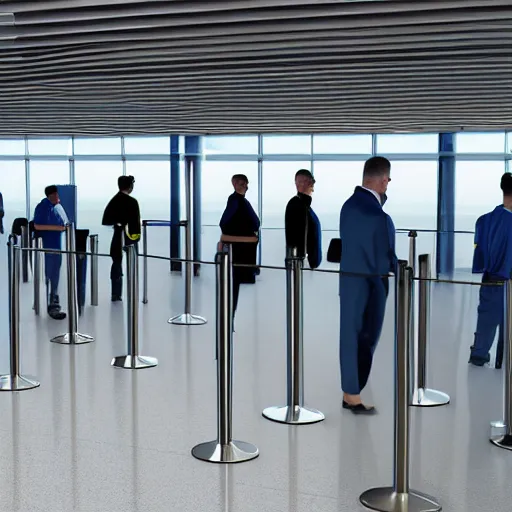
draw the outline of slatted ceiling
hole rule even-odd
[[[511,129],[512,117],[512,2],[508,0],[379,1],[301,0],[190,0],[186,1],[84,0],[0,1],[0,12],[14,13],[15,25],[1,24],[10,17],[0,17],[0,135],[108,135],[152,133],[322,133],[349,133]]]

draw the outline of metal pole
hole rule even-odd
[[[287,289],[287,406],[268,407],[262,413],[265,418],[276,422],[296,425],[301,424],[310,424],[325,420],[324,414],[317,410],[304,407],[304,379],[303,356],[303,258],[297,257],[297,248],[290,248],[285,261]]]
[[[43,243],[41,237],[35,237],[35,245],[36,251],[34,255],[34,272],[33,279],[34,291],[34,295],[33,308],[36,315],[40,316],[40,294],[42,275],[42,252],[40,252],[43,248]]]
[[[143,297],[142,301],[144,304],[148,304],[148,260],[147,256],[148,252],[147,235],[147,225],[146,221],[143,221],[142,226],[142,232],[143,254]]]
[[[29,280],[29,252],[23,250],[22,255],[22,269],[23,283],[27,283]],[[29,230],[28,226],[21,226],[21,248],[25,249],[29,248]]]
[[[258,457],[259,452],[257,447],[249,443],[232,439],[232,388],[233,366],[232,299],[232,265],[231,246],[224,246],[224,250],[216,255],[216,282],[217,298],[216,302],[217,320],[216,338],[217,358],[217,440],[197,445],[192,450],[192,455],[196,458],[207,462],[224,463],[234,463],[247,461]]]
[[[430,280],[431,276],[430,254],[423,254],[419,256],[419,274],[418,315],[413,315],[411,322],[414,326],[414,318],[418,318],[418,326],[417,333],[413,332],[411,341],[413,346],[412,354],[413,378],[413,392],[411,405],[423,407],[441,406],[450,403],[450,398],[446,393],[432,389],[427,388],[426,382],[427,378],[427,346],[429,342],[430,308],[431,284]]]
[[[20,374],[19,340],[20,326],[20,278],[21,262],[22,256],[20,247],[9,241],[8,244],[9,257],[8,255],[9,270],[9,320],[10,342],[10,374],[0,376],[0,391],[20,391],[37,387],[41,384],[31,377],[25,377]]]
[[[410,268],[412,268],[413,272],[413,276],[416,276],[416,251],[417,233],[415,230],[411,230],[408,235],[409,237],[409,259],[408,263]]]
[[[185,158],[185,184],[186,206],[186,221],[181,223],[185,228],[185,283],[185,312],[169,319],[168,323],[179,325],[202,325],[206,323],[206,319],[200,316],[195,315],[191,313],[192,279],[192,201],[191,178],[193,163],[192,158]]]
[[[99,302],[98,297],[98,267],[99,263],[98,256],[98,236],[99,235],[95,234],[90,236],[91,265],[91,306],[98,306]]]
[[[118,368],[131,369],[140,369],[153,367],[157,366],[158,362],[157,358],[139,355],[139,283],[138,260],[137,249],[135,245],[129,245],[124,247],[126,254],[127,280],[127,291],[128,295],[127,300],[127,355],[117,356],[112,360],[111,365]]]
[[[504,387],[504,415],[502,422],[496,422],[492,424],[492,428],[500,428],[503,432],[499,435],[491,435],[490,441],[496,446],[512,451],[512,356],[512,280],[507,280],[504,289],[505,296],[504,313],[504,352],[505,364]]]
[[[78,301],[76,271],[76,254],[75,231],[75,226],[71,223],[65,227],[66,235],[66,252],[67,274],[67,288],[68,310],[68,332],[53,338],[51,342],[63,344],[82,344],[94,341],[94,337],[84,334],[78,333]]]
[[[410,360],[409,356],[410,340],[410,323],[412,312],[413,280],[413,271],[403,260],[398,267],[395,307],[395,403],[394,434],[394,479],[392,487],[370,489],[360,496],[360,501],[365,507],[382,512],[436,512],[442,509],[434,498],[409,489],[409,432],[410,422],[409,405],[411,396],[410,389]]]

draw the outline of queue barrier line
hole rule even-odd
[[[477,281],[452,280],[448,279],[430,278],[413,277],[413,281],[426,281],[434,283],[447,284],[455,284],[477,286],[504,286],[506,281],[500,282],[484,283]],[[304,271],[316,273],[324,273],[366,278],[372,277],[389,278],[395,278],[394,274],[385,274],[385,275],[344,272],[337,270],[303,268]],[[76,254],[111,258],[110,254],[104,253],[60,250],[50,249],[24,248],[21,251],[48,253],[53,254]],[[147,258],[152,259],[165,261],[215,266],[217,264],[213,261],[188,259],[183,258],[172,258],[163,256],[147,254]],[[286,266],[249,264],[233,264],[233,267],[240,268],[255,268],[267,270],[279,270],[286,271]],[[137,257],[141,258],[143,257],[140,253]]]

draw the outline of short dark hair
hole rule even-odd
[[[313,181],[314,184],[316,181],[313,175],[309,170],[305,169],[301,169],[297,171],[295,175],[295,179],[300,176],[302,176],[308,178]]]
[[[58,192],[58,189],[56,185],[50,185],[45,188],[45,196],[48,197]]]
[[[120,176],[118,179],[118,187],[120,191],[123,191],[128,190],[133,187],[133,186],[135,182],[135,178],[132,176]]]
[[[363,173],[363,178],[373,178],[382,176],[390,173],[391,165],[390,161],[384,157],[376,156],[369,159],[365,162]]]
[[[507,172],[502,176],[500,185],[502,192],[503,190],[504,195],[512,195],[512,174],[508,172]]]
[[[247,183],[249,183],[249,181],[246,175],[242,174],[236,174],[232,176],[232,181],[243,181]]]

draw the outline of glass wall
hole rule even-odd
[[[311,169],[316,178],[313,206],[322,224],[325,249],[330,239],[337,234],[340,207],[361,181],[363,162],[373,154],[382,154],[392,161],[391,181],[385,210],[391,215],[399,232],[399,257],[407,257],[407,229],[435,231],[437,224],[437,196],[438,134],[373,134],[343,135],[335,134],[208,136],[203,137],[204,160],[201,181],[203,238],[205,245],[213,246],[219,234],[218,223],[231,190],[231,175],[239,173],[247,174],[250,182],[248,198],[261,217],[262,227],[261,262],[281,263],[284,251],[284,213],[287,201],[295,194],[294,175],[299,168]],[[3,194],[6,212],[5,224],[9,228],[14,218],[33,211],[48,184],[76,184],[78,188],[78,224],[82,227],[101,232],[101,218],[106,202],[117,192],[117,177],[123,174],[133,174],[136,179],[134,195],[139,201],[143,218],[169,219],[170,185],[170,136],[85,137],[72,137],[0,139],[0,190]],[[500,202],[499,178],[504,171],[510,169],[512,134],[503,132],[487,133],[462,132],[456,135],[456,179],[455,230],[472,231],[477,218]],[[472,255],[472,233],[456,235],[456,266],[469,267]],[[419,232],[418,251],[435,253],[435,233]],[[181,215],[185,215],[184,165],[181,160]],[[163,229],[158,237],[163,253],[167,253],[169,232]],[[180,152],[184,151],[183,137],[180,137]]]

